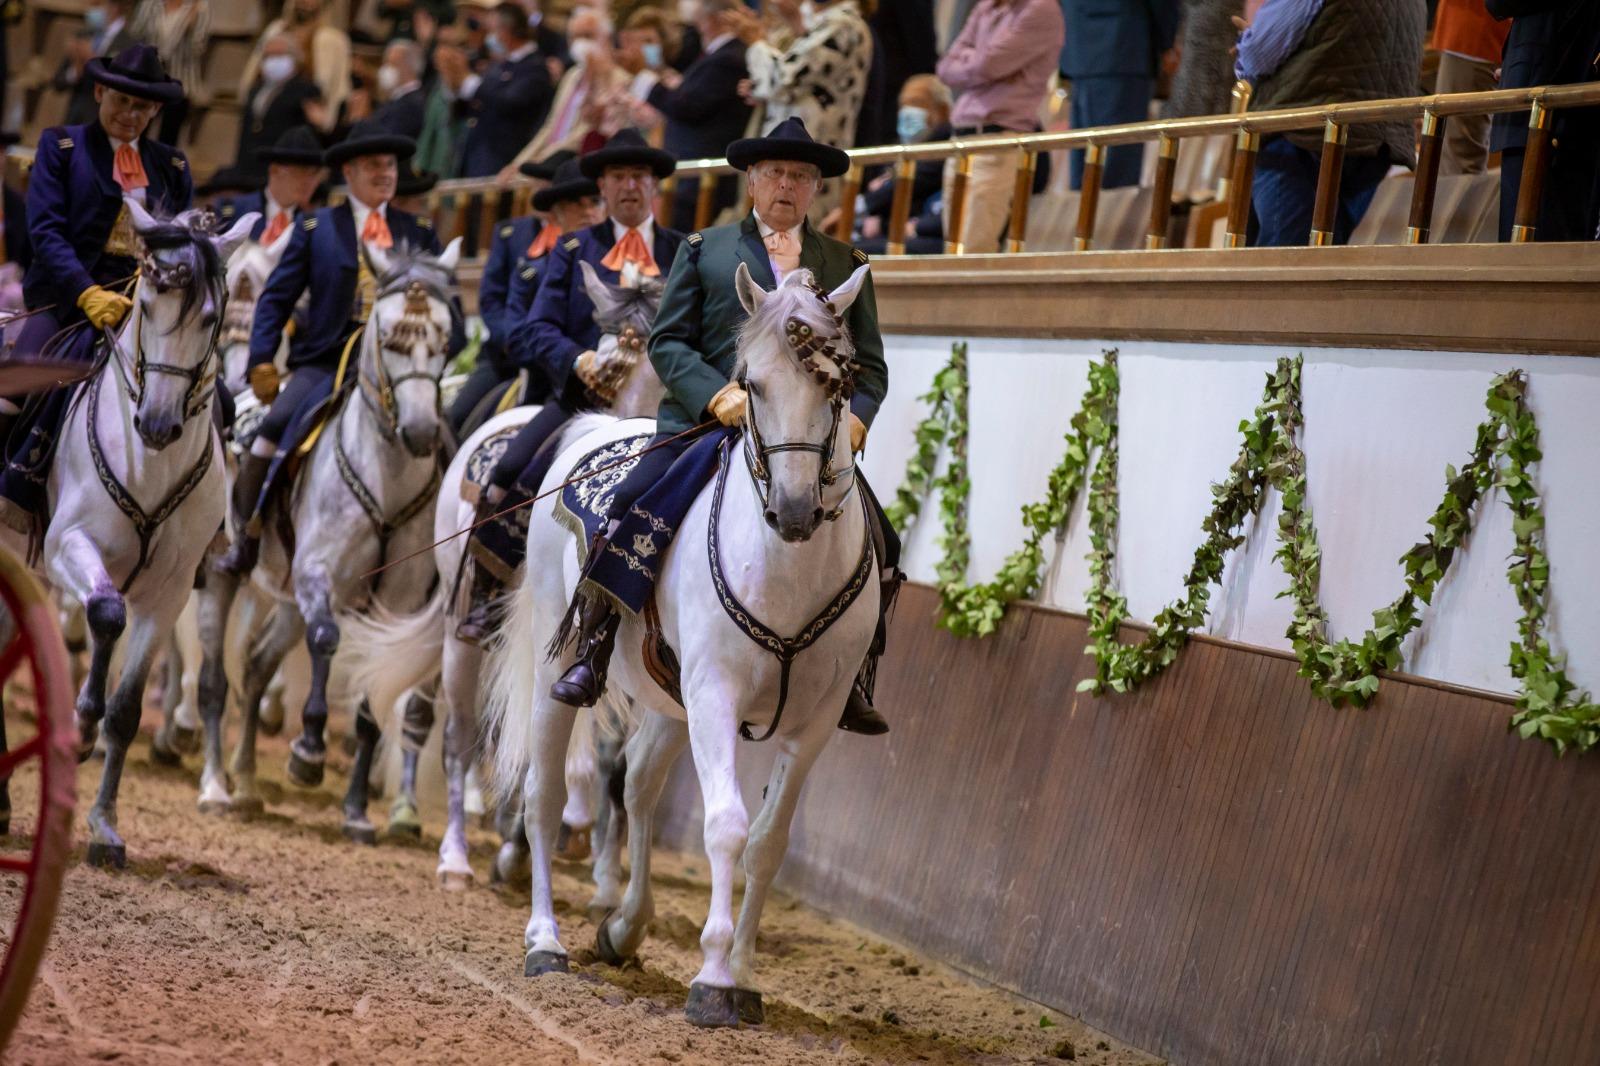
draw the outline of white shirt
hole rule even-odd
[[[129,142],[124,142],[108,135],[113,148],[113,156],[122,145],[126,144],[133,148],[136,155],[139,151],[139,142],[137,138]],[[124,194],[130,196],[142,205],[147,204],[146,188],[140,187]],[[115,175],[115,169],[113,169],[113,178]]]
[[[761,219],[759,213],[752,210],[757,222],[759,234],[763,241],[769,236],[778,231]],[[797,247],[803,247],[803,221],[787,231],[795,240]],[[769,261],[775,281],[781,283],[786,273],[769,254]]]
[[[354,218],[355,232],[359,243],[361,239],[361,235],[365,227],[367,218],[374,209],[365,204],[354,195],[350,195],[348,199]],[[387,222],[386,202],[378,205],[376,209],[380,216]]]

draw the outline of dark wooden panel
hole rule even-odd
[[[1370,710],[1335,710],[1315,700],[1285,657],[1196,641],[1173,668],[1132,696],[1104,700],[1074,691],[1089,668],[1082,617],[1020,608],[992,640],[962,641],[934,628],[932,589],[906,587],[879,690],[895,731],[883,741],[841,735],[819,763],[798,815],[782,885],[810,902],[1087,1021],[1181,1064],[1592,1064],[1600,1040],[1600,763],[1566,759],[1507,735],[1505,702],[1390,677]],[[685,759],[669,792],[661,836],[678,847],[700,845],[698,792]],[[771,753],[746,745],[746,801],[756,809]]]

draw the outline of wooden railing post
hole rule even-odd
[[[1244,247],[1247,243],[1254,168],[1260,145],[1260,135],[1251,129],[1240,129],[1236,137],[1230,177],[1230,192],[1225,243],[1228,248]]]
[[[694,220],[694,230],[704,230],[712,224],[717,186],[722,178],[718,175],[702,172],[698,177],[698,182]]]
[[[1511,239],[1513,243],[1526,243],[1534,241],[1536,237],[1551,140],[1551,114],[1541,101],[1534,101],[1530,112],[1529,131]]]
[[[1216,198],[1218,202],[1227,203],[1231,201],[1232,193],[1232,178],[1235,146],[1238,141],[1234,140],[1230,144],[1224,160],[1217,188]],[[1229,114],[1239,115],[1246,113],[1253,93],[1253,86],[1247,81],[1241,79],[1236,82],[1231,92]]]
[[[1418,158],[1410,217],[1406,235],[1406,244],[1425,244],[1429,242],[1435,201],[1446,118],[1442,118],[1430,109],[1423,112]]]
[[[859,164],[853,164],[848,171],[843,182],[840,205],[841,212],[834,236],[842,242],[850,243],[854,226],[856,205],[863,179],[863,167]]]
[[[896,163],[890,216],[888,224],[886,250],[889,255],[905,255],[905,232],[910,216],[910,207],[916,168],[916,161],[909,159],[901,159]]]
[[[1146,250],[1159,250],[1168,246],[1173,204],[1172,194],[1174,185],[1179,141],[1168,134],[1162,133],[1159,140],[1152,193],[1150,218],[1144,244]]]
[[[946,225],[946,237],[945,248],[946,254],[961,255],[966,251],[963,232],[972,164],[971,154],[961,153],[956,158],[956,166],[950,193],[950,202],[945,205]]]
[[[1338,214],[1342,170],[1348,137],[1348,125],[1329,120],[1325,125],[1318,184],[1315,198],[1310,242],[1313,247],[1333,245]]]
[[[1086,149],[1083,170],[1077,228],[1074,244],[1074,251],[1092,250],[1103,167],[1105,147],[1097,143],[1091,143]]]
[[[1021,253],[1025,249],[1028,220],[1037,162],[1037,152],[1023,147],[1019,152],[1013,195],[1011,217],[1008,226],[1009,235],[1007,249],[1009,253]]]

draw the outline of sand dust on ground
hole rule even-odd
[[[83,866],[83,816],[50,951],[6,1061],[24,1066],[112,1061],[133,1064],[570,1063],[812,1064],[917,1062],[1003,1064],[1072,1061],[1100,1066],[1145,1066],[1159,1061],[1055,1012],[991,988],[777,894],[766,913],[759,962],[768,1020],[760,1027],[714,1032],[694,1029],[681,1016],[688,983],[700,965],[698,937],[709,893],[703,857],[661,853],[655,869],[657,916],[638,961],[617,969],[595,960],[586,866],[566,865],[556,871],[557,904],[574,972],[531,979],[521,977],[526,890],[479,888],[453,895],[434,888],[438,824],[418,843],[349,844],[339,833],[343,765],[335,754],[324,790],[304,793],[284,783],[282,741],[264,742],[261,763],[269,813],[249,821],[196,812],[197,766],[168,770],[150,762],[147,735],[136,743],[122,789],[121,828],[130,849],[128,869],[110,873]],[[37,777],[26,767],[12,784],[17,810],[7,852],[25,847],[37,800]],[[18,899],[15,877],[0,885],[0,936],[8,936]],[[472,864],[485,879],[496,838],[474,828]],[[79,803],[88,805],[99,774],[98,760],[79,771]]]

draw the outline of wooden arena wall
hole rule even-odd
[[[1503,700],[1389,676],[1372,708],[1336,710],[1314,699],[1287,656],[1201,638],[1167,672],[1132,695],[1101,699],[1074,691],[1090,669],[1082,616],[1018,606],[993,639],[962,641],[933,626],[934,590],[908,585],[898,610],[878,694],[895,731],[883,740],[839,735],[820,761],[799,811],[781,885],[808,902],[1074,1016],[1184,1066],[1256,1063],[1507,1066],[1596,1062],[1600,1033],[1600,760],[1563,759],[1505,732],[1511,708]],[[663,842],[699,848],[699,793],[686,757],[669,792]],[[744,745],[746,801],[757,810],[771,751]]]

